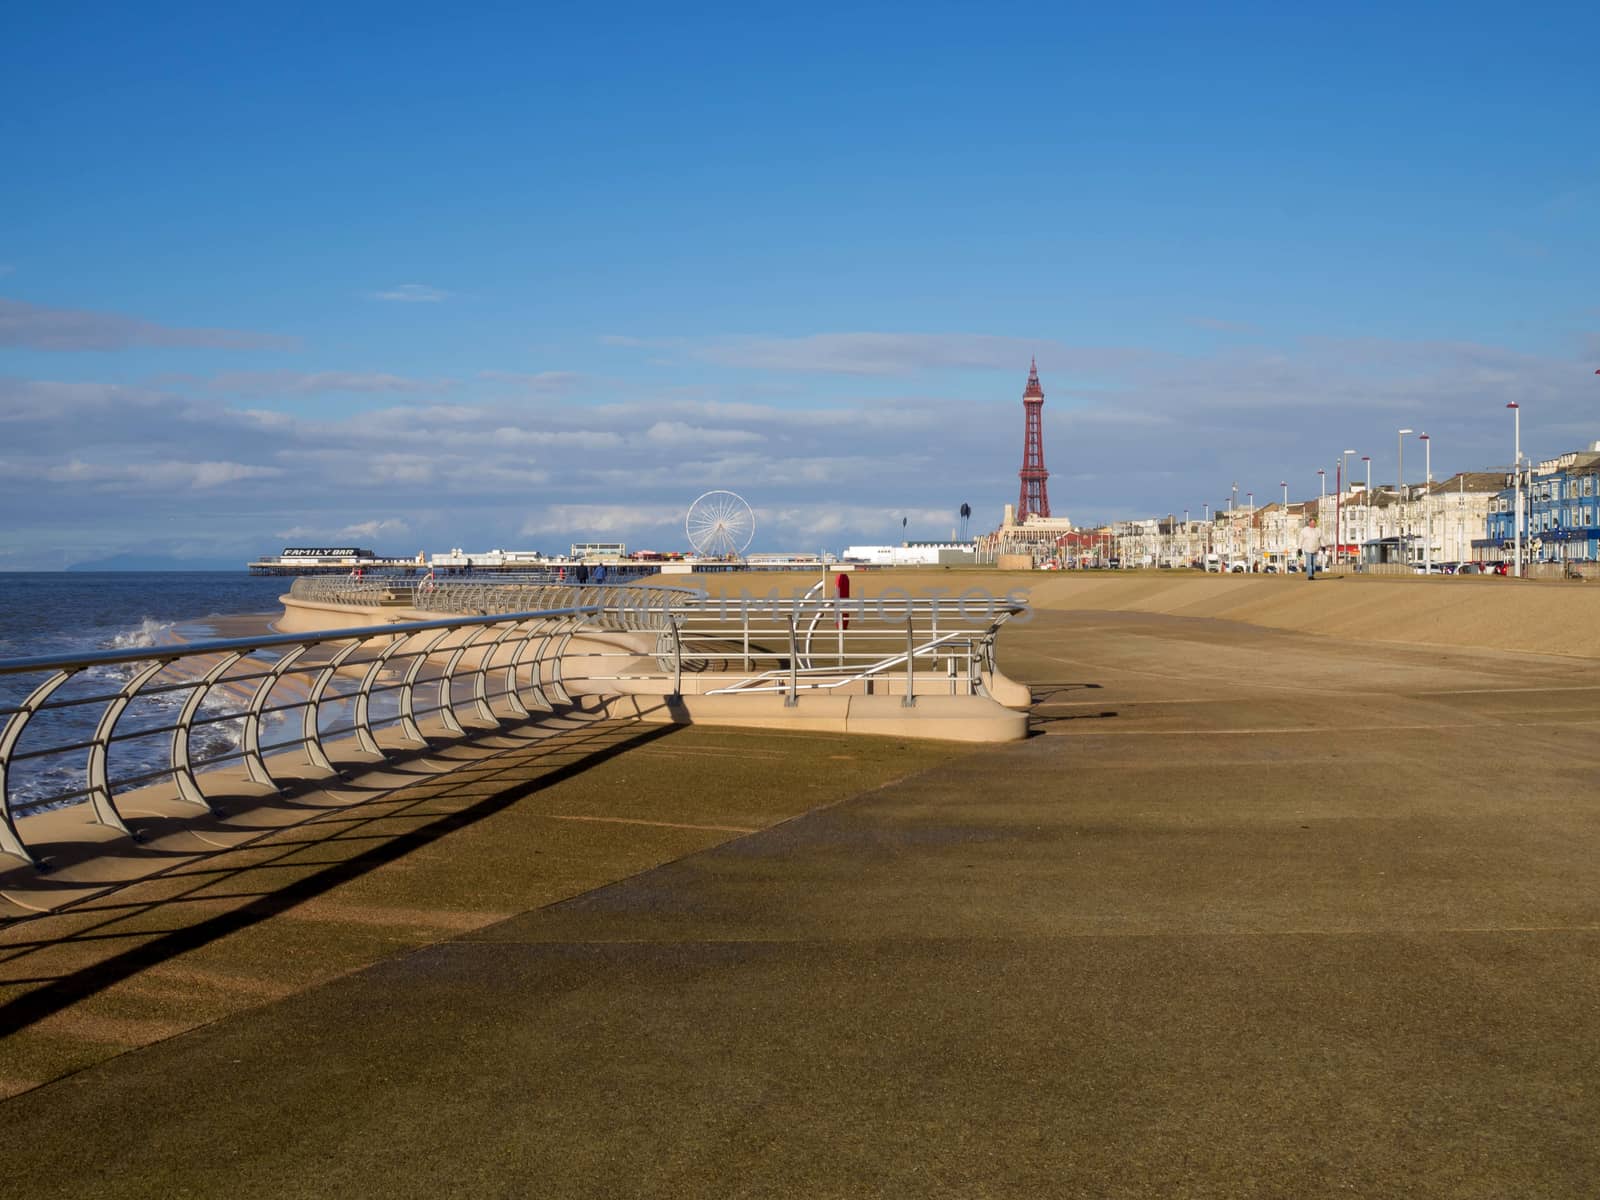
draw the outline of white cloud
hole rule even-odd
[[[255,396],[274,395],[305,395],[326,392],[382,393],[400,393],[442,390],[451,386],[451,381],[414,379],[386,373],[330,371],[303,373],[287,371],[266,371],[262,372],[224,372],[211,377],[205,383],[209,391]]]
[[[656,532],[674,527],[681,528],[687,509],[687,503],[681,508],[659,505],[595,504],[556,504],[546,506],[526,518],[520,530],[521,536],[534,537],[544,536],[554,530],[580,529],[607,536],[645,530]]]
[[[830,505],[825,502],[814,506],[781,508],[768,515],[769,524],[794,536],[810,539],[832,539],[842,536],[862,536],[882,541],[898,542],[907,531],[915,530],[929,537],[948,536],[954,512],[931,508],[889,509],[853,504]]]
[[[0,298],[0,346],[45,351],[111,351],[152,348],[179,348],[249,350],[293,349],[295,341],[272,335],[222,329],[176,327],[118,314],[38,306],[24,301]]]
[[[1041,346],[1055,343],[989,335],[858,332],[841,332],[792,337],[762,336],[737,336],[706,339],[642,339],[613,334],[602,340],[611,345],[676,352],[697,360],[721,366],[780,371],[825,372],[861,375],[893,375],[938,368],[1003,369],[1025,360]]]
[[[400,518],[381,518],[344,526],[339,531],[340,537],[353,537],[375,542],[388,538],[402,537],[409,534],[410,528],[407,522]]]
[[[553,447],[586,450],[613,450],[625,444],[622,435],[613,431],[528,429],[503,425],[488,434],[496,445],[504,447]]]
[[[65,463],[43,469],[43,478],[51,482],[83,484],[101,491],[118,491],[128,487],[145,488],[205,490],[249,480],[273,478],[283,474],[282,469],[225,461],[188,462],[171,460],[153,462],[109,463],[72,459]]]
[[[393,286],[389,288],[368,293],[370,298],[382,301],[408,303],[438,303],[449,297],[451,293],[428,285],[416,283],[406,283]]]
[[[494,370],[483,370],[478,373],[478,378],[491,382],[513,385],[523,394],[535,397],[551,397],[568,395],[577,390],[585,380],[585,376],[575,372],[565,371],[549,371],[529,374]]]
[[[755,443],[766,440],[761,433],[740,429],[719,429],[673,421],[658,421],[647,430],[644,435],[644,441],[662,446],[709,445],[725,445]]]

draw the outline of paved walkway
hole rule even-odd
[[[5,1104],[8,1189],[15,1195],[756,1196],[1291,1196],[1590,1197],[1600,1172],[1600,683],[1584,661],[1369,646],[1154,615],[1045,614],[1006,637],[1010,671],[1035,685],[1040,736],[1003,748],[961,749],[837,804],[410,952],[93,1067]],[[700,825],[758,783],[749,758],[709,753],[691,762]],[[766,769],[823,779],[831,755],[899,753],[891,744],[818,738],[821,753]],[[640,819],[670,768],[625,752],[605,766],[636,765]],[[721,746],[771,747],[766,733],[725,735]]]

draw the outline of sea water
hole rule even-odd
[[[191,642],[217,637],[207,617],[281,613],[278,598],[289,589],[288,578],[250,576],[242,572],[73,572],[64,573],[0,573],[0,661],[46,655],[67,655],[146,647],[177,640]],[[6,783],[14,810],[84,786],[84,751],[16,762]],[[19,751],[91,738],[104,706],[92,704],[42,714],[29,724]],[[112,752],[112,778],[133,776],[168,765],[171,734],[116,743]],[[189,693],[178,691],[136,700],[117,727],[121,732],[171,723]],[[89,668],[56,694],[56,698],[115,692],[138,666]],[[190,748],[197,757],[224,749],[237,737],[237,730],[221,723],[199,728]],[[16,706],[48,676],[0,674],[0,706]]]

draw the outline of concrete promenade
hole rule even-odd
[[[23,923],[2,946],[12,1036],[0,1048],[0,1073],[17,1083],[78,1071],[5,1101],[5,1195],[1045,1197],[1592,1197],[1600,1158],[1600,690],[1589,659],[1358,642],[1159,612],[1046,611],[1002,636],[1002,669],[1034,687],[1036,737],[982,748],[799,734],[595,725],[566,732],[554,767],[525,747],[394,794],[370,820],[329,812],[327,831],[120,910]]]

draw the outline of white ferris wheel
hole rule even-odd
[[[694,501],[687,513],[685,527],[689,543],[697,556],[703,558],[728,559],[742,557],[753,539],[755,524],[754,514],[749,504],[737,494],[729,491],[718,490],[705,493]]]

